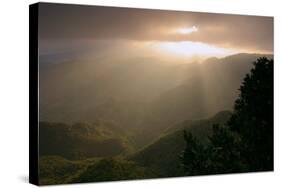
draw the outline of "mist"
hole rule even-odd
[[[267,144],[261,143],[252,147],[260,151],[258,147],[271,148],[271,115],[270,111],[272,103],[273,37],[273,18],[269,17],[153,10],[90,6],[82,6],[40,3],[39,12],[39,128],[40,184],[66,183],[144,178],[175,177],[187,175],[203,175],[213,173],[223,173],[271,169],[270,152],[247,155],[243,159],[232,157],[241,151],[235,149],[244,147],[234,145],[246,138],[245,144],[255,143],[247,138],[257,139],[262,135]],[[265,165],[260,168],[260,160],[253,166],[243,163],[250,157],[262,156]],[[267,113],[257,114],[264,110],[243,104],[246,91],[246,100],[264,105]],[[206,171],[196,167],[202,162],[194,163],[200,160],[211,166]],[[246,125],[235,133],[228,127],[231,121],[236,127]],[[257,127],[262,124],[254,121],[261,117],[261,122],[266,122],[269,129]],[[226,156],[228,163],[222,163],[221,156]],[[195,152],[195,158],[189,161],[190,153]],[[183,152],[186,162],[182,161]],[[206,162],[199,157],[205,156]],[[252,138],[252,132],[258,135]],[[249,82],[246,88],[240,89]],[[186,170],[183,166],[191,168]],[[256,88],[261,89],[256,93]]]

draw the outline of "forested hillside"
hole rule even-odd
[[[257,61],[266,61],[265,65],[252,62],[259,56],[255,54],[239,54],[220,59],[214,58],[207,59],[206,62],[175,65],[142,63],[130,65],[126,62],[119,64],[90,64],[86,62],[80,67],[74,62],[42,65],[41,94],[39,133],[40,177],[40,184],[70,183],[100,181],[154,178],[218,173],[241,172],[272,169],[273,111],[273,83],[273,61],[264,58]],[[260,160],[249,160],[254,156],[258,155]],[[221,162],[222,158],[229,162]],[[268,113],[262,113],[266,108]],[[49,73],[54,76],[48,78]],[[260,110],[256,105],[263,107]]]

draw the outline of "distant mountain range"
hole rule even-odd
[[[44,62],[39,64],[40,68],[40,81],[39,85],[40,99],[40,121],[69,123],[80,122],[92,122],[99,119],[112,121],[116,126],[129,132],[133,132],[133,139],[136,147],[141,147],[151,141],[170,126],[174,125],[189,119],[200,119],[208,117],[222,110],[231,110],[238,93],[238,89],[245,74],[249,72],[253,65],[252,63],[259,57],[265,56],[273,59],[273,55],[261,54],[238,54],[222,58],[210,58],[201,63],[183,63],[164,62],[155,58],[141,58],[108,60],[108,58],[99,57],[90,61],[69,60],[59,63]],[[42,57],[42,61],[52,58]]]

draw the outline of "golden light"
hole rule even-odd
[[[189,28],[181,28],[176,30],[177,33],[184,34],[189,34],[195,32],[199,31],[197,30],[199,29],[195,26],[193,26]]]
[[[238,52],[235,50],[222,48],[211,45],[205,43],[197,42],[185,41],[181,41],[183,42],[159,42],[157,45],[160,50],[164,53],[169,53],[177,55],[186,56],[215,56],[219,57],[233,54]]]

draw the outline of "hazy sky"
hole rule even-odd
[[[273,53],[273,17],[249,16],[219,14],[197,13],[178,11],[171,11],[140,9],[119,8],[90,6],[64,5],[60,4],[48,4],[42,3],[39,9],[39,31],[40,53],[54,53],[59,50],[74,49],[111,49],[111,47],[127,48],[138,47],[144,49],[147,47],[178,54],[197,55],[225,55],[237,52]]]

